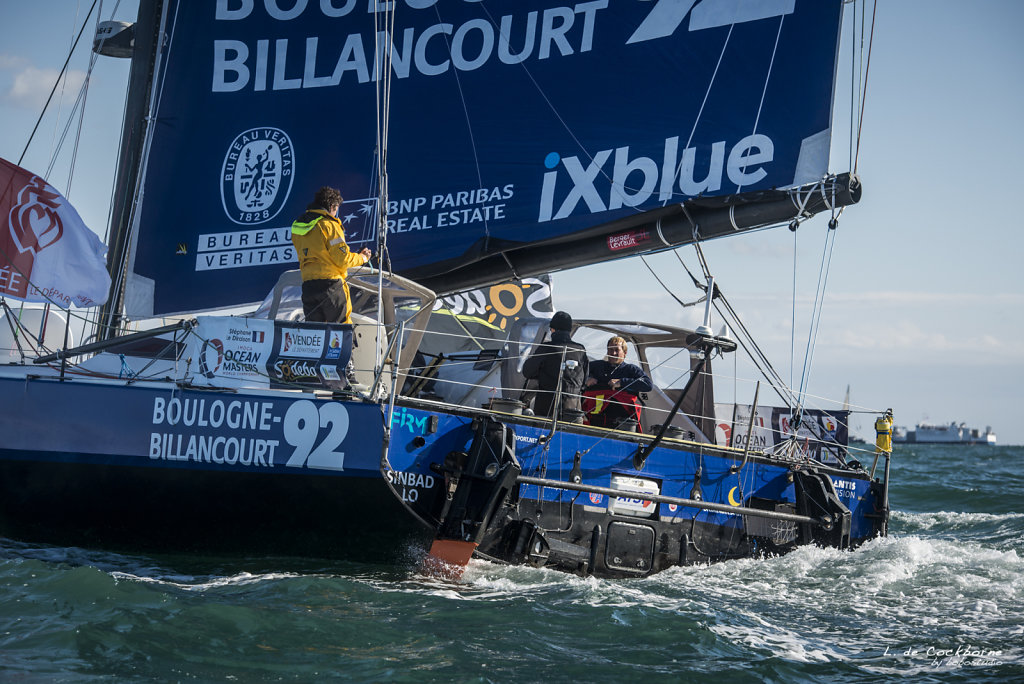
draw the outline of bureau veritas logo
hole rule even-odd
[[[284,131],[271,127],[256,127],[239,134],[230,144],[223,163],[221,178],[221,189],[223,206],[227,215],[233,222],[244,225],[256,225],[270,220],[280,212],[290,192],[294,166],[294,152],[290,138]]]

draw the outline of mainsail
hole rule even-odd
[[[377,244],[377,91],[385,75],[391,78],[386,266],[442,293],[658,249],[795,218],[857,201],[860,189],[854,177],[819,185],[828,172],[832,104],[842,0],[682,1],[591,0],[586,2],[430,0],[397,0],[391,30],[379,30],[373,0],[275,2],[143,0],[166,34],[160,55],[136,55],[136,60],[152,61],[151,115],[127,281],[128,314],[141,317],[257,302],[295,261],[287,229],[320,185],[340,186],[346,199],[341,212],[353,248]]]

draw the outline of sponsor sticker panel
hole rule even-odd
[[[274,331],[273,353],[266,362],[266,370],[271,387],[320,386],[335,390],[347,388],[347,367],[351,358],[353,339],[353,330],[351,325],[340,324],[326,328],[320,325],[295,323],[286,325],[279,324]]]
[[[188,353],[195,363],[193,380],[196,384],[223,387],[253,387],[268,386],[268,380],[264,365],[272,350],[274,321],[229,317],[203,317],[189,339],[190,349]]]

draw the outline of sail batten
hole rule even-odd
[[[648,230],[681,212],[699,210],[704,200],[800,186],[827,176],[833,90],[842,0],[789,0],[757,4],[756,9],[718,0],[686,3],[603,0],[559,5],[548,0],[400,2],[390,29],[390,105],[386,111],[388,196],[382,203],[377,169],[378,87],[383,72],[378,21],[364,3],[299,3],[284,11],[274,3],[195,3],[167,0],[164,55],[157,78],[162,95],[153,119],[128,284],[146,284],[140,293],[128,294],[132,316],[178,313],[258,301],[297,260],[282,230],[322,184],[339,187],[346,200],[340,213],[353,249],[378,244],[378,210],[385,211],[389,262],[395,272],[441,286],[442,291],[540,273],[543,264],[562,269],[641,251],[627,234],[601,255],[595,246],[623,231]],[[585,260],[545,252],[594,244]],[[681,243],[673,237],[656,249]]]

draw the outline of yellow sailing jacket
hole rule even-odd
[[[344,228],[341,220],[331,215],[326,211],[317,209],[306,212],[292,224],[291,238],[298,256],[303,281],[322,279],[345,279],[348,269],[362,265],[367,261],[361,254],[351,252],[345,240]]]

